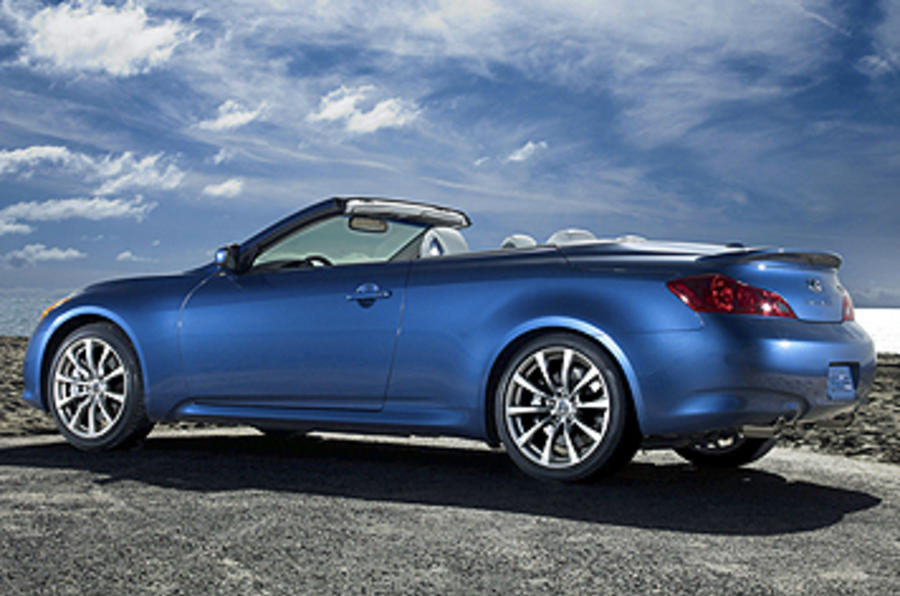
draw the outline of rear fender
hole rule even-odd
[[[504,350],[519,338],[536,331],[545,330],[569,330],[588,337],[600,344],[612,357],[617,363],[625,377],[626,388],[630,392],[639,424],[644,417],[644,404],[637,377],[629,359],[617,342],[608,334],[596,326],[576,318],[561,316],[546,316],[530,320],[517,326],[505,336],[500,348],[492,355],[488,368],[484,371],[481,392],[490,400],[492,396],[488,395],[491,374]]]

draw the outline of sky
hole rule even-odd
[[[72,289],[107,278],[183,270],[209,262],[216,247],[243,239],[289,213],[330,196],[383,196],[425,201],[465,209],[475,224],[465,232],[473,249],[498,247],[506,235],[523,231],[543,240],[558,228],[583,227],[604,238],[633,233],[653,239],[725,242],[832,250],[844,255],[841,277],[859,306],[900,306],[900,1],[765,0],[534,2],[528,0],[368,1],[91,1],[45,2],[0,0],[0,288]]]

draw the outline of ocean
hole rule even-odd
[[[900,354],[900,308],[858,308],[856,312],[856,319],[873,339],[878,352]]]
[[[3,289],[0,293],[0,336],[30,336],[42,311],[57,300],[67,295],[69,291],[63,290],[58,291],[22,289],[9,290]]]
[[[66,295],[67,291],[27,290],[0,290],[0,335],[30,336],[41,312],[56,300]],[[900,354],[900,308],[857,308],[856,313],[857,320],[873,338],[878,352]]]

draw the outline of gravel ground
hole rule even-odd
[[[280,442],[243,428],[154,432],[141,450],[100,453],[78,453],[56,436],[0,438],[0,594],[465,594],[900,594],[900,477],[897,466],[779,448],[751,467],[728,471],[698,471],[669,451],[642,453],[621,473],[600,483],[572,486],[537,482],[516,471],[505,455],[473,442],[428,439],[394,440],[325,435]]]
[[[799,446],[854,456],[843,457],[779,448],[745,469],[719,471],[698,470],[669,451],[640,453],[620,474],[600,482],[573,486],[538,482],[519,473],[504,454],[477,442],[452,439],[398,439],[317,433],[290,440],[276,440],[244,428],[193,428],[159,425],[140,449],[85,454],[66,445],[46,416],[21,402],[24,339],[0,338],[0,436],[0,504],[0,594],[532,594],[536,593],[847,594],[900,594],[900,476],[896,465],[858,460],[878,458],[898,463],[897,434],[899,357],[883,358],[875,393],[854,427],[840,431],[813,431],[792,439]]]
[[[843,455],[884,462],[900,463],[900,355],[880,354],[875,383],[867,404],[862,407],[853,423],[849,427],[836,429],[816,428],[807,430],[789,429],[780,440],[781,445],[801,448],[829,454]],[[0,337],[0,436],[17,436],[57,432],[49,416],[28,406],[20,399],[23,390],[22,365],[27,339],[14,337]],[[191,429],[211,426],[192,423],[165,423],[158,426],[162,429]]]

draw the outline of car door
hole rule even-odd
[[[189,297],[183,310],[180,337],[183,365],[191,398],[220,405],[289,408],[333,408],[375,410],[382,408],[401,314],[409,261],[390,261],[391,254],[420,234],[422,228],[400,222],[366,223],[370,229],[350,228],[349,222],[371,219],[338,216],[299,231],[261,254],[246,273],[221,272],[207,280]]]

